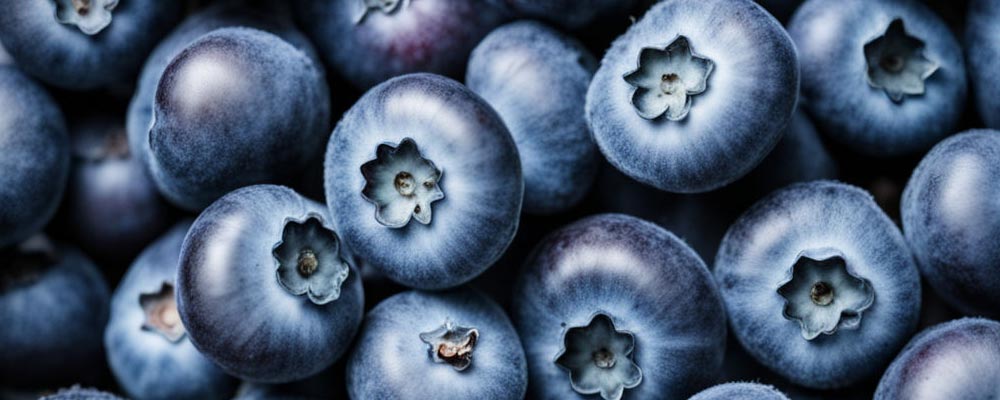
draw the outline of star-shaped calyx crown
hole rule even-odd
[[[142,329],[158,333],[171,342],[175,343],[181,340],[186,332],[178,313],[173,283],[163,282],[157,290],[149,293],[141,293],[139,297],[139,305],[144,310],[145,319],[142,325]]]
[[[419,338],[428,345],[429,356],[436,363],[445,363],[450,365],[457,371],[462,371],[470,367],[475,346],[479,339],[479,331],[473,327],[459,326],[447,319],[441,326],[431,331],[418,334]]]
[[[779,285],[777,292],[786,299],[782,314],[788,320],[797,322],[800,326],[802,335],[806,340],[812,340],[821,334],[833,335],[838,329],[855,329],[860,325],[863,312],[873,304],[875,295],[874,289],[868,280],[856,275],[849,270],[844,257],[840,252],[830,249],[821,249],[801,253],[789,272],[789,279]]]
[[[681,35],[677,37],[663,49],[646,47],[640,50],[637,69],[624,75],[624,80],[634,87],[631,102],[637,113],[643,118],[653,120],[665,115],[668,120],[677,121],[684,119],[690,111],[693,97],[704,92],[707,88],[707,81],[714,67],[714,62],[695,53],[686,37]]]
[[[390,144],[380,144],[376,150],[376,158],[362,165],[361,172],[365,179],[365,185],[362,191],[362,196],[375,205],[375,219],[384,226],[392,228],[400,228],[408,224],[411,218],[423,224],[430,224],[432,220],[432,203],[445,197],[440,184],[443,172],[430,160],[422,156],[415,141],[409,138],[404,138],[397,147]]]
[[[619,400],[623,395],[625,389],[630,389],[639,385],[642,379],[642,371],[632,358],[636,338],[629,332],[617,330],[611,318],[607,315],[598,312],[587,326],[573,327],[566,330],[564,337],[563,349],[556,357],[555,363],[568,371],[571,387],[578,393],[586,395],[599,393],[604,400]]]
[[[307,217],[304,221],[290,220],[286,222],[281,239],[272,252],[277,264],[277,282],[288,292],[296,296],[305,295],[315,304],[322,305],[337,300],[340,294],[342,283],[347,279],[350,269],[347,263],[340,255],[339,239],[333,231],[324,227],[320,217],[315,215]]]
[[[95,35],[112,23],[112,12],[118,4],[119,0],[55,0],[56,6],[56,19],[61,23],[75,26],[83,33],[89,35]]]
[[[925,82],[938,68],[938,64],[924,56],[925,42],[907,33],[902,19],[897,18],[890,23],[884,34],[870,41],[864,45],[864,52],[867,62],[867,80],[870,86],[877,89],[883,89],[892,101],[898,103],[902,102],[907,95],[913,96],[925,94]]]

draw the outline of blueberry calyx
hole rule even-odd
[[[924,56],[925,41],[907,34],[902,19],[896,18],[889,25],[884,34],[870,41],[864,45],[864,52],[867,62],[867,80],[870,86],[876,89],[883,89],[892,101],[896,103],[901,103],[906,95],[921,95],[925,93],[925,82],[940,66]]]
[[[339,299],[342,283],[348,278],[349,266],[340,254],[339,238],[333,231],[324,227],[320,217],[316,215],[310,215],[304,221],[290,220],[286,221],[281,240],[275,247],[272,252],[277,264],[277,281],[289,293],[297,296],[306,295],[314,304],[322,305]]]
[[[788,279],[780,284],[777,291],[785,300],[782,314],[786,319],[800,323],[802,336],[807,340],[813,340],[821,334],[832,335],[839,329],[855,329],[860,325],[862,313],[874,303],[875,292],[869,281],[857,275],[850,270],[844,257],[839,251],[832,249],[816,249],[801,252],[790,271]]]
[[[157,291],[150,293],[141,293],[139,297],[139,304],[144,311],[145,318],[141,329],[156,332],[171,342],[175,343],[182,339],[186,333],[185,329],[178,313],[173,283],[163,282],[161,286]]]
[[[56,4],[56,19],[61,23],[75,26],[83,33],[89,35],[95,35],[112,23],[112,12],[118,4],[119,0],[53,0]]]
[[[713,61],[694,52],[688,38],[679,34],[665,49],[645,47],[640,50],[637,69],[624,75],[624,80],[635,88],[630,101],[640,117],[653,120],[665,115],[668,120],[677,121],[684,119],[690,111],[693,96],[703,93],[707,88],[707,82],[714,67]]]
[[[640,385],[642,378],[642,371],[631,357],[636,342],[633,333],[616,329],[610,316],[602,313],[596,313],[588,325],[568,328],[564,335],[564,347],[556,357],[555,363],[569,372],[571,387],[578,393],[586,395],[599,393],[604,400],[619,400],[623,395],[625,389],[630,389]]]
[[[445,197],[439,183],[443,173],[432,161],[422,156],[414,140],[405,137],[397,147],[387,143],[380,144],[376,150],[376,158],[363,164],[361,170],[366,182],[362,192],[364,198],[375,205],[375,218],[381,225],[391,228],[400,228],[406,226],[412,218],[425,225],[430,224],[432,217],[431,203]]]
[[[361,0],[363,4],[364,10],[357,19],[355,23],[358,24],[362,23],[369,13],[376,11],[380,11],[386,15],[390,15],[407,4],[408,4],[409,0]]]
[[[478,341],[479,333],[477,328],[458,326],[447,319],[441,326],[432,331],[419,334],[420,339],[429,346],[429,355],[435,363],[446,363],[450,365],[457,371],[462,371],[468,368],[471,364],[474,347]]]

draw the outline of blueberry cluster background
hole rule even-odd
[[[299,399],[509,399],[782,399],[968,399],[1000,397],[1000,323],[1000,267],[1000,0],[757,0],[594,0],[189,0],[0,0],[0,104],[0,398]],[[842,77],[867,67],[843,62],[836,44],[863,41],[870,15],[906,16],[909,32],[930,32],[925,46],[944,50],[921,95],[908,95],[898,104],[931,103],[924,109],[884,113],[888,95]],[[809,346],[773,291],[756,291],[765,279],[788,284],[803,258],[859,263],[876,296],[861,308],[860,328],[820,333],[821,350]],[[731,58],[743,76],[716,68],[703,93],[689,88],[688,115],[664,107],[657,123],[638,116],[620,94],[633,89],[620,71],[636,72],[640,47],[677,43],[671,26],[715,26],[687,38],[695,56]],[[570,328],[586,328],[606,313],[615,334],[632,333],[634,348],[618,354],[643,369],[643,380],[584,393],[568,381],[573,365],[555,361],[566,352]],[[475,321],[482,335],[467,371],[432,361],[418,335],[445,322]],[[375,185],[394,160],[419,173],[415,199],[402,215]],[[187,331],[179,342],[140,328],[158,293],[172,300]],[[963,359],[943,376],[921,376],[928,348]],[[973,183],[961,199],[940,195],[954,165]],[[60,23],[51,10],[75,7],[79,1],[93,8],[80,21]],[[776,235],[782,244],[756,248],[763,224],[794,224]],[[318,243],[328,249],[308,273],[297,250]],[[112,20],[95,35],[81,34],[105,6]],[[677,148],[649,145],[657,134],[679,136]],[[829,254],[809,254],[813,242],[845,244]],[[921,378],[942,380],[933,391],[913,389]],[[607,255],[619,251],[642,256],[624,261]],[[732,31],[754,45],[732,46]],[[941,208],[955,220],[931,220]]]

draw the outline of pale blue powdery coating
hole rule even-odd
[[[153,123],[149,134],[150,168],[162,194],[177,205],[192,210],[199,210],[231,190],[251,184],[276,182],[299,173],[317,154],[328,134],[329,114],[329,94],[321,71],[306,54],[273,34],[249,28],[222,28],[199,38],[176,56],[164,71],[155,95]]]
[[[528,213],[549,214],[564,211],[580,201],[592,185],[597,169],[597,151],[584,117],[584,106],[587,88],[596,66],[595,58],[576,40],[538,22],[522,21],[503,26],[490,33],[473,51],[466,74],[466,84],[489,103],[502,117],[518,148],[525,180],[524,209]]]
[[[198,352],[185,335],[176,342],[172,342],[158,332],[142,328],[147,316],[139,301],[140,295],[157,293],[164,283],[174,284],[182,243],[192,221],[179,223],[146,248],[133,263],[115,291],[111,301],[111,316],[104,334],[104,341],[109,364],[118,382],[131,397],[143,399],[228,399],[235,387],[236,381],[224,373],[214,364]]]
[[[327,228],[331,226],[324,207],[283,186],[257,185],[239,189],[221,198],[201,213],[185,238],[180,258],[176,286],[179,312],[192,342],[198,350],[229,373],[246,380],[270,383],[281,383],[305,378],[327,368],[344,353],[361,323],[363,306],[363,292],[358,271],[352,266],[338,299],[319,307],[306,297],[291,294],[280,285],[276,276],[277,264],[272,251],[282,239],[286,222],[318,218]]]
[[[802,103],[825,134],[860,153],[879,156],[895,156],[922,151],[952,132],[961,117],[967,92],[965,66],[960,45],[945,23],[926,6],[915,0],[851,0],[837,1],[809,0],[799,8],[789,25],[789,32],[798,48],[802,74]],[[924,56],[940,66],[925,82],[925,94],[906,96],[900,104],[891,100],[884,90],[872,87],[868,82],[868,66],[863,45],[885,33],[888,26],[896,18],[902,19],[907,34],[925,42]]]
[[[469,399],[512,400],[524,398],[528,377],[524,352],[513,325],[500,307],[486,296],[469,289],[459,289],[454,291],[436,292],[411,291],[395,295],[377,305],[367,316],[360,336],[347,364],[348,392],[353,399]],[[473,349],[471,363],[465,370],[457,371],[447,363],[435,363],[430,354],[428,344],[422,341],[419,335],[439,328],[447,319],[457,326],[476,328],[480,335]]]
[[[1000,93],[1000,70],[997,66],[997,60],[1000,60],[1000,2],[993,0],[970,0],[967,14],[965,36],[965,52],[971,88],[975,98],[977,110],[987,126],[993,129],[1000,129],[1000,98],[995,94]]]
[[[795,48],[780,24],[762,8],[749,0],[710,0],[700,1],[666,0],[655,5],[635,24],[612,44],[590,86],[587,97],[586,114],[598,147],[611,164],[633,178],[660,189],[675,192],[703,192],[723,186],[746,174],[764,158],[776,144],[795,107],[798,91],[798,64]],[[689,114],[682,121],[670,121],[665,118],[649,120],[640,116],[630,101],[634,88],[622,76],[636,70],[640,49],[650,47],[662,49],[679,35],[686,36],[694,52],[715,62],[704,92],[694,96]]]
[[[16,244],[41,230],[54,214],[64,193],[70,166],[70,143],[62,115],[56,104],[40,85],[25,75],[15,66],[0,66],[0,170],[0,248]]]
[[[0,8],[8,11],[0,14],[0,39],[16,63],[41,80],[54,86],[76,90],[86,90],[117,84],[128,84],[144,61],[146,56],[162,36],[166,34],[181,16],[182,2],[154,0],[135,0],[121,1],[112,12],[112,23],[95,35],[84,34],[76,26],[60,23],[56,17],[56,1],[0,0]]]
[[[886,371],[879,383],[873,399],[880,400],[909,399],[991,399],[1000,394],[997,384],[1000,380],[1000,323],[994,320],[979,318],[964,318],[936,325],[925,330],[912,339]]]
[[[367,92],[344,116],[331,136],[325,159],[325,187],[328,206],[337,231],[354,254],[396,282],[415,288],[436,289],[456,286],[477,276],[497,260],[512,240],[518,226],[523,189],[520,161],[515,144],[499,116],[486,102],[458,82],[433,74],[409,74],[383,83]],[[427,226],[413,221],[401,228],[388,228],[375,220],[375,205],[361,196],[365,181],[360,166],[375,158],[376,147],[384,143],[397,146],[404,138],[413,138],[422,155],[443,171],[439,184],[445,197],[433,203],[433,218]]]
[[[939,295],[950,304],[966,314],[1000,317],[1000,213],[1000,130],[969,130],[942,141],[929,152],[914,171],[903,193],[901,209],[904,232],[917,258],[922,274]]]
[[[634,333],[635,342],[633,360],[642,371],[642,380],[635,388],[625,389],[624,398],[684,398],[714,383],[722,364],[726,338],[725,311],[716,286],[706,266],[690,248],[669,232],[647,221],[619,214],[603,214],[581,220],[551,234],[536,248],[526,264],[515,288],[513,314],[529,363],[529,390],[536,399],[589,399],[572,390],[568,371],[554,363],[564,345],[564,334],[569,327],[586,326],[596,313],[603,313],[611,318],[616,330]]]
[[[103,364],[104,353],[101,338],[108,319],[109,291],[100,270],[76,248],[57,245],[57,260],[50,265],[28,272],[36,278],[0,290],[0,314],[4,319],[4,327],[0,332],[0,373],[0,381],[19,386],[58,386],[95,378]]]
[[[920,306],[920,280],[915,261],[900,231],[875,203],[870,194],[856,187],[829,181],[815,181],[792,185],[761,200],[735,222],[725,236],[716,258],[714,272],[727,307],[732,329],[743,347],[762,364],[797,384],[815,388],[841,387],[878,374],[917,326]],[[832,249],[842,253],[849,272],[869,281],[874,291],[874,303],[861,314],[860,326],[856,329],[840,329],[831,335],[822,335],[812,340],[804,339],[798,322],[783,317],[784,298],[776,289],[789,278],[791,269],[801,252],[811,249]]]

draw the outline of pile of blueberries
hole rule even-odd
[[[1000,6],[995,0],[0,0],[0,231],[0,398],[5,399],[553,399],[1000,399]]]

